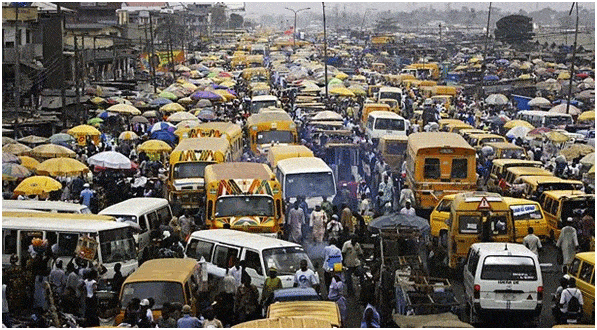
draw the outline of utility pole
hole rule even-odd
[[[19,8],[19,2],[14,2],[15,10],[15,66],[14,70],[15,78],[14,95],[15,105],[15,109],[17,117],[16,121],[18,124],[20,112],[20,103],[21,99],[20,94],[20,50],[19,46],[21,41],[18,21],[19,17],[18,18]],[[18,133],[15,129],[15,134],[19,134]]]
[[[442,25],[443,24],[439,23],[439,38],[440,46],[441,48],[442,40]]]
[[[64,49],[63,36],[64,18],[64,14],[61,10],[60,4],[57,2],[57,11],[59,15],[61,23],[60,32],[61,36],[60,41],[61,41],[60,50],[60,56],[59,54],[60,61],[61,91],[61,113],[63,120],[63,128],[67,128],[68,119],[67,121],[66,100],[66,86],[65,82],[66,76],[65,72]]]
[[[572,11],[576,6],[576,21],[574,41],[570,72],[569,86],[568,91],[567,103],[566,110],[566,114],[569,114],[572,91],[572,86],[574,74],[575,58],[576,54],[577,42],[578,29],[579,25],[578,2],[574,2],[570,10],[569,15],[573,14]]]
[[[327,42],[326,23],[325,8],[325,4],[326,3],[322,2],[323,16],[324,37],[324,67],[325,87],[325,93],[326,101],[328,98],[328,78],[327,57]]]
[[[150,10],[149,14],[150,34],[151,41],[150,39],[151,54],[148,54],[150,68],[152,76],[152,80],[154,88],[154,93],[158,94],[157,93],[157,88],[156,81],[155,68],[152,61],[153,61],[154,51],[154,41],[153,30],[152,17],[152,13]]]
[[[492,4],[490,1],[489,6],[488,15],[486,31],[486,35],[484,49],[484,62],[487,56],[487,51],[490,29],[490,19]]]
[[[80,104],[79,83],[79,55],[78,48],[77,35],[73,35],[74,41],[74,48],[75,76],[75,93],[76,101],[75,99],[76,107],[76,115],[79,120],[81,116],[80,111]]]
[[[20,38],[18,19],[19,7],[19,3],[15,2],[14,4],[15,8],[15,39],[14,43],[15,47],[15,65],[14,72],[15,76],[14,83],[14,94],[16,117],[16,128],[18,128],[19,119],[20,111],[20,52],[19,48]],[[18,129],[15,129],[15,138],[18,138]]]
[[[297,15],[298,13],[305,10],[309,10],[311,8],[304,8],[297,10],[291,9],[286,7],[285,9],[292,11],[294,13],[294,17],[293,36],[293,53],[295,52],[296,46],[296,33]]]

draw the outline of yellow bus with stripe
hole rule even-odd
[[[177,135],[180,141],[187,138],[208,137],[225,137],[229,142],[233,160],[237,160],[241,158],[243,151],[243,132],[241,126],[228,122],[209,122],[205,123],[202,123],[195,127],[189,128],[181,128],[176,130],[173,134]]]
[[[205,169],[206,209],[206,226],[212,229],[224,228],[224,224],[230,224],[231,229],[268,234],[274,236],[281,234],[281,226],[284,221],[284,212],[282,206],[282,190],[280,184],[267,164],[246,162],[232,162],[209,165]]]
[[[205,167],[211,164],[224,162],[233,160],[230,144],[225,137],[199,137],[183,139],[170,154],[170,170],[167,182],[167,197],[170,203],[176,202],[180,203],[183,208],[195,209],[201,207],[203,197],[205,192],[203,179]]]
[[[280,145],[286,145],[297,144],[298,140],[297,126],[292,119],[287,113],[280,111],[267,111],[251,115],[247,120],[246,125],[248,141],[252,152],[256,155],[265,155],[270,147],[275,144]]]

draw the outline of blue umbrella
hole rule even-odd
[[[484,80],[489,81],[496,81],[500,79],[498,76],[494,75],[488,75],[484,77]]]
[[[103,119],[104,120],[105,120],[109,117],[116,116],[118,116],[118,113],[111,112],[105,111],[103,112],[96,117]]]
[[[223,97],[219,95],[209,91],[198,91],[189,96],[194,100],[204,99],[211,100],[221,100],[222,98]]]
[[[60,145],[64,144],[68,145],[70,143],[75,142],[75,138],[69,134],[63,133],[58,133],[53,135],[49,138],[49,142],[52,144],[60,144]]]
[[[156,123],[151,127],[150,132],[165,131],[170,132],[174,132],[176,128],[175,126],[170,123],[162,121]]]
[[[235,96],[237,96],[236,92],[234,90],[227,88],[226,91],[231,94]]]
[[[176,137],[173,133],[166,130],[159,130],[161,131],[156,131],[151,133],[151,139],[155,139],[163,141],[167,143],[172,146],[175,145],[176,141]]]
[[[509,60],[505,59],[500,59],[496,61],[495,60],[496,64],[501,65],[509,65],[510,61],[509,63]]]
[[[215,84],[215,83],[211,85],[212,88],[217,89],[228,89],[228,87],[221,85]]]
[[[215,120],[217,117],[214,111],[209,109],[202,109],[197,115],[198,118],[205,121]]]
[[[168,99],[164,98],[159,98],[152,100],[150,103],[150,105],[155,106],[160,106],[160,107],[167,104],[172,103],[172,101]]]

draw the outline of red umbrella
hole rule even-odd
[[[536,128],[528,132],[527,135],[540,135],[544,133],[547,133],[551,131],[551,129],[546,127],[538,127],[540,128]]]
[[[590,76],[586,73],[579,73],[575,75],[577,76],[576,77],[584,79]]]

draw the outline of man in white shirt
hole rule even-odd
[[[528,229],[528,235],[526,235],[523,239],[523,245],[533,252],[534,254],[539,255],[539,250],[542,249],[542,245],[540,239],[535,235],[534,234],[534,230],[531,226]]]
[[[307,261],[304,259],[300,261],[300,269],[296,271],[294,278],[294,286],[301,288],[307,288],[312,287],[319,292],[319,280],[314,271],[308,268]]]
[[[411,207],[411,202],[408,200],[407,199],[405,207],[400,210],[400,214],[415,216],[416,214],[415,209]]]

